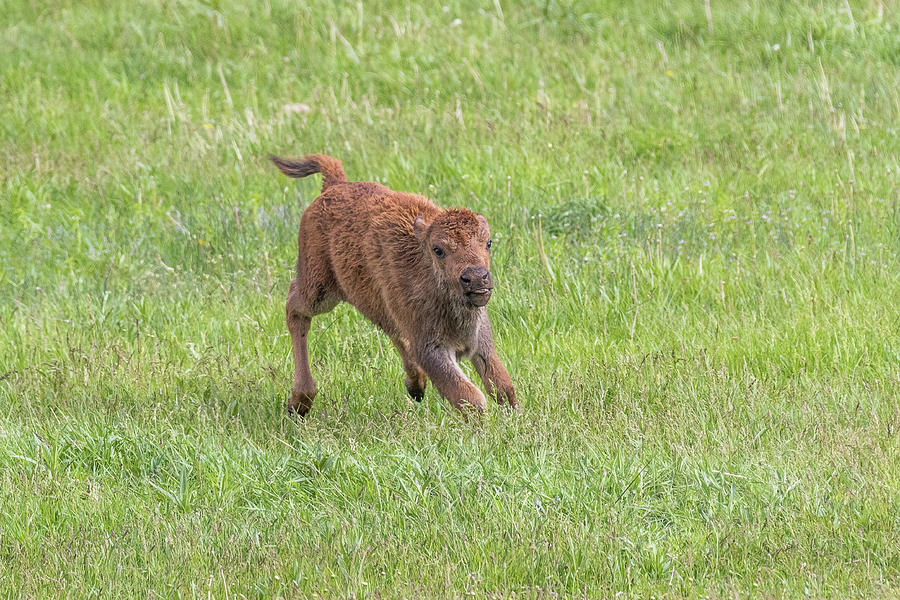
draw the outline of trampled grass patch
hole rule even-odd
[[[774,4],[724,1],[647,3],[561,2],[405,4],[242,2],[0,2],[0,591],[8,597],[641,597],[896,597],[900,588],[900,91],[897,12],[876,2]],[[492,408],[477,422],[464,422],[430,388],[422,405],[406,398],[400,361],[386,338],[347,305],[313,320],[309,349],[320,392],[308,419],[296,423],[284,413],[292,367],[283,306],[296,255],[296,233],[303,208],[315,197],[320,182],[287,180],[265,161],[268,153],[326,152],[343,160],[347,175],[429,195],[444,206],[466,205],[488,216],[495,234],[493,270],[498,286],[489,308],[501,354],[517,385],[522,411]]]

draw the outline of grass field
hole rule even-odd
[[[587,2],[554,0],[442,4],[195,1],[0,1],[0,596],[25,598],[512,597],[773,597],[898,598],[900,590],[900,12],[876,0],[810,3],[725,1]],[[292,370],[283,304],[294,265],[298,219],[319,188],[319,179],[287,180],[265,160],[268,153],[326,152],[342,159],[350,179],[370,179],[484,213],[495,231],[493,271],[499,284],[489,307],[500,352],[518,388],[520,413],[491,406],[482,419],[465,422],[431,388],[421,405],[406,398],[400,361],[387,339],[346,304],[313,321],[309,348],[320,392],[309,418],[297,423],[284,412]]]

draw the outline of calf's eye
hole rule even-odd
[[[433,249],[434,254],[439,258],[443,258],[445,254],[445,252],[439,247],[435,246]]]
[[[491,248],[492,244],[492,240],[489,240],[487,243],[486,247],[489,251]]]

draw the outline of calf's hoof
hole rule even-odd
[[[292,394],[287,405],[288,414],[293,417],[304,418],[311,408],[314,395],[300,394]]]
[[[410,397],[417,402],[421,402],[424,398],[425,394],[425,386],[419,382],[415,381],[408,377],[405,379],[405,387]]]
[[[483,414],[486,408],[486,402],[485,397],[478,392],[470,398],[461,398],[455,401],[451,400],[451,404],[465,416],[474,415],[479,416]]]
[[[515,410],[519,410],[519,406],[514,389],[511,386],[502,390],[502,394],[505,398],[510,407]]]

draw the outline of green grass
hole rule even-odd
[[[536,597],[900,597],[900,12],[875,0],[797,3],[711,1],[711,23],[701,2],[455,2],[408,8],[401,3],[177,2],[0,0],[0,595],[8,597]],[[405,398],[400,362],[388,340],[347,305],[313,321],[310,351],[320,392],[309,418],[297,423],[284,414],[292,363],[283,306],[296,255],[296,228],[320,181],[280,177],[264,156],[315,151],[340,157],[351,179],[372,179],[485,213],[495,233],[496,292],[489,306],[501,354],[515,381],[523,409],[517,414],[492,406],[482,420],[464,422],[430,389],[422,405]]]

